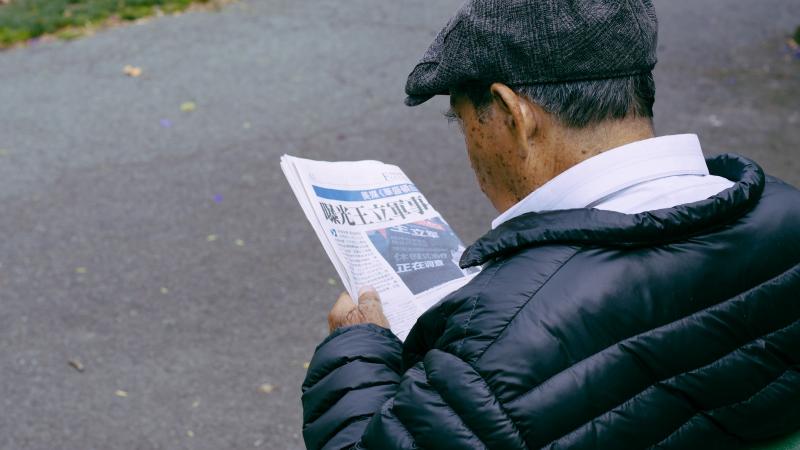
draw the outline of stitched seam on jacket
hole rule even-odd
[[[476,294],[472,296],[473,302],[473,306],[463,327],[463,335],[456,347],[456,352],[460,353],[460,351],[466,339],[469,325],[476,309],[478,301],[480,298],[480,294]],[[486,278],[481,286],[478,290],[479,293],[483,291],[489,283],[497,274],[500,270],[510,259],[506,258],[498,263],[492,274]]]
[[[469,325],[474,314],[479,299],[479,295],[472,295],[472,307],[468,316],[462,328],[463,330],[462,337],[456,347],[456,352],[460,353],[462,347],[466,339],[468,330],[469,329]]]
[[[701,370],[714,364],[723,358],[758,340],[763,339],[771,335],[782,331],[796,324],[797,320],[777,330],[770,331],[764,334],[755,337],[709,363],[691,370],[679,373],[671,377],[656,382],[646,387],[641,391],[632,397],[604,412],[585,422],[574,429],[555,439],[548,444],[548,446],[559,440],[574,433],[587,424],[592,422],[605,415],[611,413],[615,409],[627,404],[635,400],[646,391],[652,388],[657,384],[662,384],[683,375]],[[667,326],[683,320],[737,299],[763,285],[779,278],[796,268],[800,267],[799,264],[773,278],[729,299],[696,312],[690,315],[661,326]],[[610,346],[603,350],[604,351],[620,343],[650,332],[661,327],[657,327],[626,339]],[[522,397],[539,388],[552,378],[552,377],[518,397]]]
[[[501,411],[508,419],[512,427],[519,435],[527,448],[529,448],[528,444],[515,421],[508,411],[505,405],[500,399],[490,384],[485,379],[478,369],[478,363],[482,357],[495,342],[497,342],[505,331],[516,318],[518,315],[555,274],[559,272],[568,262],[584,249],[579,247],[558,267],[547,278],[528,298],[514,314],[495,338],[476,358],[474,363],[468,363],[483,381],[489,391],[495,398]],[[510,258],[506,258],[502,263],[510,260]],[[497,271],[491,277],[493,278]]]
[[[498,342],[503,334],[518,316],[519,313],[524,310],[529,303],[550,280],[556,274],[571,261],[571,259],[583,250],[582,246],[575,250],[573,254],[571,255],[550,274],[545,281],[542,282],[539,287],[535,289],[524,302],[511,317],[503,328],[489,344],[489,345],[480,352],[475,359],[474,366],[477,366],[480,360],[493,345]],[[512,258],[507,258],[506,261],[510,260]]]
[[[428,375],[428,371],[426,366],[424,360],[422,362],[423,372],[425,375],[425,381],[436,393],[442,400],[446,408],[450,410],[459,420],[465,429],[467,429],[478,442],[482,445],[484,449],[489,449],[486,445],[480,438],[476,432],[472,429],[469,426],[454,408],[450,406],[448,402],[431,381]]]
[[[706,411],[700,411],[687,419],[684,423],[677,427],[663,439],[654,444],[650,448],[654,448],[661,444],[674,435],[684,426],[697,416],[708,416],[709,414],[719,410],[738,406],[748,402],[772,386],[786,374],[793,370],[795,370],[790,367],[777,375],[773,380],[769,382],[755,393],[748,397],[739,401],[727,405],[723,405]],[[712,418],[708,417],[709,420],[716,423]]]
[[[631,340],[647,334],[662,328],[698,315],[726,303],[737,299],[756,290],[764,285],[784,276],[792,271],[800,268],[800,264],[796,264],[784,272],[726,300],[722,301],[670,322],[662,324],[650,329],[616,342],[581,360],[576,362],[565,369],[554,374],[548,378],[517,397],[517,399],[525,396],[536,390],[540,389],[558,375],[575,367],[576,365],[593,358],[602,353],[608,351],[614,347]]]

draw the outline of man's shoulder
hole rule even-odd
[[[774,251],[792,251],[800,255],[800,190],[778,178],[767,175],[765,179],[764,189],[758,202],[749,212],[733,223],[733,227],[739,227],[749,232],[754,242],[753,245],[767,244],[772,243],[781,245]]]
[[[527,323],[528,330],[538,327],[537,318],[553,312],[572,319],[553,322],[554,328],[576,328],[576,324],[612,320],[624,313],[618,307],[650,308],[660,301],[677,309],[690,307],[696,295],[706,296],[708,300],[729,298],[768,280],[798,263],[800,251],[800,191],[776,178],[768,177],[762,196],[754,208],[734,221],[677,241],[632,247],[597,245],[589,243],[550,243],[520,248],[491,260],[471,282],[448,296],[421,317],[415,335],[426,334],[426,346],[449,350],[467,360],[479,358],[486,348],[521,323]],[[685,298],[670,298],[669,292],[686,292]],[[685,313],[673,311],[671,318],[681,317]]]
[[[765,175],[765,181],[764,190],[757,206],[768,206],[782,211],[788,217],[800,218],[800,190],[779,178],[769,175]]]

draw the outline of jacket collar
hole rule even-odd
[[[681,205],[671,208],[632,214],[586,208],[527,213],[506,222],[486,234],[465,250],[460,261],[461,268],[466,268],[482,264],[496,257],[507,255],[528,247],[550,243],[632,247],[668,243],[696,235],[739,218],[756,205],[763,191],[765,180],[763,170],[753,161],[736,154],[724,154],[706,159],[710,173],[735,181],[734,186],[702,201]]]

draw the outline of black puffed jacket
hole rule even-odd
[[[503,224],[477,241],[463,255],[462,266],[486,265],[472,282],[442,300],[419,319],[403,345],[389,330],[368,324],[338,329],[317,348],[303,385],[303,434],[308,449],[366,448],[379,450],[402,449],[728,449],[800,429],[800,190],[764,174],[757,164],[740,156],[728,154],[706,159],[710,172],[734,181],[735,185],[706,200],[670,208],[630,215],[590,208],[526,214]]]

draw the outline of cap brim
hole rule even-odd
[[[433,95],[415,96],[417,95],[408,95],[405,100],[405,105],[411,107],[419,105],[427,101],[433,97]]]

